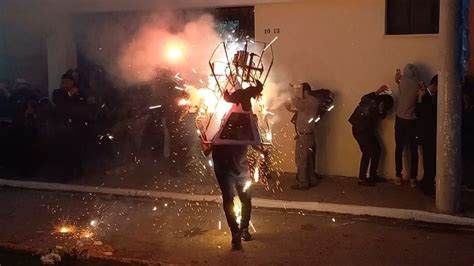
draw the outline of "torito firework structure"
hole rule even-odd
[[[209,63],[213,79],[209,83],[209,90],[213,93],[208,93],[207,97],[215,97],[215,100],[205,99],[204,107],[200,108],[197,120],[197,126],[203,140],[208,143],[217,144],[245,144],[249,145],[264,144],[271,144],[272,136],[269,118],[271,114],[267,111],[261,94],[274,62],[274,55],[272,45],[276,39],[268,44],[247,39],[242,41],[223,42],[218,45],[211,56]]]

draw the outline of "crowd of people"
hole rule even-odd
[[[396,70],[395,81],[398,86],[398,96],[396,101],[394,133],[395,145],[395,184],[402,185],[404,173],[406,173],[411,187],[417,187],[426,194],[433,196],[435,192],[437,137],[437,107],[438,75],[433,76],[427,86],[421,79],[417,67],[412,64],[407,64],[402,73],[401,69]],[[379,141],[378,130],[379,121],[385,118],[394,105],[394,100],[391,95],[392,91],[384,84],[378,89],[363,96],[349,119],[352,129],[353,136],[360,148],[362,154],[359,167],[358,180],[359,185],[373,186],[378,182],[387,181],[378,175],[378,171],[382,148]],[[291,121],[295,124],[296,138],[295,158],[297,167],[297,184],[291,188],[305,191],[316,184],[315,155],[316,151],[315,134],[315,124],[324,115],[328,102],[328,98],[318,94],[306,83],[302,83],[302,96],[294,99],[286,106],[289,111],[296,114]],[[462,150],[463,164],[463,181],[466,186],[472,187],[474,182],[472,177],[474,173],[472,163],[474,146],[473,85],[467,80],[464,85],[463,94]],[[423,177],[418,181],[419,146],[422,154]],[[404,166],[404,157],[405,153],[409,159],[409,164]]]
[[[57,176],[58,181],[66,181],[73,177],[81,176],[86,173],[86,165],[101,164],[103,168],[135,161],[142,155],[163,158],[168,164],[167,169],[171,175],[176,175],[185,168],[186,160],[180,159],[188,156],[181,146],[185,144],[184,123],[181,118],[183,110],[177,106],[176,100],[181,92],[174,89],[175,82],[168,72],[158,72],[156,79],[149,84],[134,88],[115,88],[113,84],[105,82],[99,79],[89,80],[80,77],[77,71],[69,70],[60,77],[61,87],[53,91],[51,97],[35,89],[24,79],[18,79],[11,85],[6,81],[0,81],[0,152],[0,168],[4,174],[9,173],[21,178],[29,178],[38,175],[46,175]],[[157,105],[161,108],[149,108]]]

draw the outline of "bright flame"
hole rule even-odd
[[[243,192],[245,192],[251,187],[252,183],[250,180],[248,182],[247,180],[243,188]]]
[[[260,168],[256,167],[254,173],[254,180],[257,184],[258,183],[260,175],[259,173],[259,169]]]
[[[270,131],[266,133],[266,139],[270,141],[272,141],[272,134]]]
[[[189,100],[183,98],[179,100],[178,103],[179,106],[185,106],[190,104]]]
[[[233,200],[234,205],[233,209],[236,216],[236,222],[240,225],[242,217],[241,213],[242,207],[242,205],[240,199],[239,200],[238,196],[235,196]]]
[[[183,57],[183,50],[178,47],[173,46],[168,48],[166,54],[168,60],[172,62],[175,62],[179,60]]]

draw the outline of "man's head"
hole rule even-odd
[[[419,75],[418,70],[416,66],[412,64],[407,64],[405,67],[403,72],[403,76],[410,79],[418,79]]]
[[[431,80],[428,88],[431,93],[433,94],[437,94],[438,88],[438,75],[435,75]]]
[[[305,98],[309,96],[310,96],[310,94],[312,90],[311,86],[307,83],[303,83],[302,86],[302,97]]]
[[[69,73],[65,73],[67,74],[63,74],[61,78],[62,82],[62,86],[66,91],[70,91],[74,89],[75,88],[75,84],[74,77]]]

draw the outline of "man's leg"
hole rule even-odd
[[[396,117],[395,126],[395,145],[396,143],[395,152],[395,157],[396,173],[396,177],[401,179],[403,175],[403,152],[405,139],[404,135],[403,130],[402,120],[400,118]]]
[[[312,147],[308,141],[308,137],[315,137],[312,135],[302,135],[297,138],[297,144],[295,153],[297,169],[297,180],[298,184],[292,188],[299,189],[305,189],[309,188],[310,182],[308,170],[309,170],[308,165],[309,160],[312,160],[310,150]]]
[[[368,136],[370,136],[371,146],[371,152],[370,173],[370,177],[373,178],[378,179],[378,171],[381,153],[381,147],[374,129],[374,131]]]
[[[410,150],[410,180],[412,184],[413,185],[411,186],[416,185],[416,180],[418,173],[418,162],[419,158],[418,151],[418,146],[416,128],[416,120],[412,120],[407,126],[407,132],[409,135],[409,140],[408,138]]]
[[[360,163],[358,180],[358,184],[361,185],[373,185],[372,181],[367,179],[367,172],[369,165],[369,164],[371,157],[370,148],[370,144],[367,130],[355,129],[353,127],[353,135],[354,137],[358,143],[362,154]]]
[[[436,163],[436,140],[427,140],[423,144],[422,149],[423,147],[423,162],[424,174],[423,178],[421,182],[421,189],[430,194],[434,194],[435,190]]]

